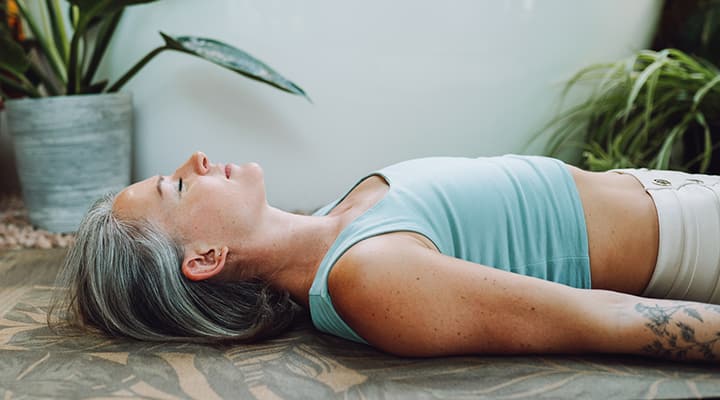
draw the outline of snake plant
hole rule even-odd
[[[643,50],[624,60],[612,63],[594,65],[580,71],[567,83],[563,94],[584,83],[592,83],[592,92],[586,100],[560,114],[548,123],[541,133],[550,134],[546,149],[546,154],[556,156],[565,153],[568,148],[582,150],[582,166],[591,170],[601,171],[613,168],[646,167],[660,169],[690,170],[704,172],[708,169],[714,153],[720,146],[718,131],[720,127],[720,71],[712,63],[669,47],[659,51]]]
[[[115,82],[111,83],[106,80],[95,81],[95,74],[125,9],[130,6],[153,2],[157,0],[69,0],[67,12],[71,30],[66,32],[65,14],[60,0],[0,0],[0,14],[10,18],[15,11],[20,15],[32,34],[32,38],[24,39],[12,34],[7,18],[0,22],[0,98],[7,98],[3,90],[31,97],[101,93],[118,91],[145,65],[158,54],[166,50],[177,51],[199,57],[252,79],[268,84],[281,90],[308,98],[302,89],[276,72],[265,64],[242,50],[213,39],[189,36],[173,36],[160,32],[164,44],[153,50],[139,61]],[[28,7],[31,2],[40,7],[34,14]]]

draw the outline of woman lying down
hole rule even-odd
[[[466,354],[611,353],[637,354],[679,360],[717,360],[720,355],[720,246],[720,177],[643,169],[588,172],[548,157],[511,155],[477,158],[434,157],[405,161],[371,173],[356,182],[346,193],[311,216],[291,214],[267,204],[261,166],[254,164],[215,164],[199,151],[170,175],[160,175],[134,184],[95,203],[82,223],[56,283],[68,289],[57,291],[47,319],[52,328],[69,327],[149,341],[254,342],[286,330],[301,307],[309,311],[316,329],[402,356],[436,356]]]

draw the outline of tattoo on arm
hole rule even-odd
[[[654,334],[655,338],[652,343],[645,346],[642,351],[654,356],[671,359],[686,360],[690,351],[692,358],[702,358],[706,360],[715,360],[717,356],[716,344],[720,345],[720,306],[711,304],[691,303],[674,303],[667,305],[640,303],[635,304],[635,310],[648,320],[645,325]],[[704,332],[697,336],[696,332]],[[705,339],[699,341],[698,336]]]

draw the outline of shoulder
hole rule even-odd
[[[421,252],[424,247],[421,241],[406,235],[384,234],[359,242],[350,248],[340,257],[331,271],[328,278],[328,288],[333,296],[334,303],[348,298],[361,292],[357,290],[358,286],[367,283],[383,271],[391,272],[385,267],[389,264],[393,264],[412,253]]]
[[[385,328],[393,325],[393,321],[399,318],[403,319],[407,317],[396,313],[408,299],[400,299],[406,290],[417,276],[411,277],[413,269],[422,268],[421,258],[437,251],[429,249],[419,240],[410,235],[396,234],[385,234],[361,241],[349,249],[337,262],[328,276],[327,284],[334,308],[346,323],[370,344],[388,352],[394,352],[384,334],[391,331]]]
[[[331,293],[348,293],[345,289],[354,288],[364,279],[371,279],[379,272],[393,273],[386,266],[395,264],[413,262],[413,257],[421,258],[427,256],[429,252],[438,253],[434,245],[428,240],[420,237],[416,234],[406,234],[406,232],[394,232],[396,233],[385,234],[366,239],[352,246],[340,257],[331,271],[328,278],[328,287]]]

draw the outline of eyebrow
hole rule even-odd
[[[162,199],[162,195],[163,196],[161,188],[161,184],[164,178],[163,176],[158,175],[156,186],[157,191]]]

